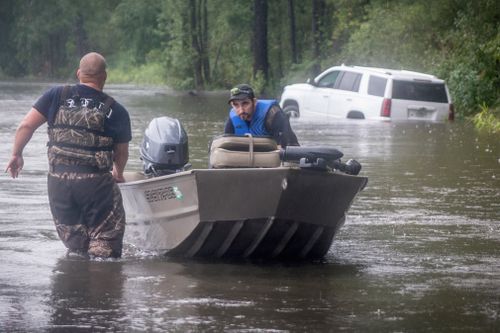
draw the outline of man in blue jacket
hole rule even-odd
[[[226,122],[224,132],[228,134],[244,135],[249,133],[255,136],[270,136],[276,140],[277,144],[284,148],[289,145],[299,145],[297,138],[290,125],[289,119],[275,100],[258,100],[255,96],[253,88],[247,84],[239,84],[230,90],[230,94],[229,103],[231,107],[228,120]]]

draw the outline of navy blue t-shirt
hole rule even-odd
[[[106,119],[104,127],[105,135],[113,138],[114,143],[125,143],[131,141],[132,136],[131,131],[131,127],[129,115],[127,111],[122,105],[115,101],[111,106],[111,111]],[[50,126],[53,122],[56,114],[60,106],[60,100],[62,91],[64,86],[58,86],[48,90],[36,101],[33,107],[41,113],[47,120]],[[67,97],[69,98],[75,95],[75,90],[79,97],[94,100],[96,103],[104,101],[107,95],[102,92],[82,84],[77,84],[76,86],[72,86],[72,93]]]

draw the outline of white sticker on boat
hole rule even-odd
[[[182,200],[183,198],[183,194],[177,186],[167,186],[163,187],[149,190],[145,190],[144,193],[146,199],[149,203],[167,200],[173,199]]]

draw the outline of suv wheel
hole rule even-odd
[[[351,111],[347,114],[347,118],[352,119],[365,119],[365,118],[364,114],[360,111]]]
[[[292,105],[294,104],[285,106],[283,110],[285,114],[292,118],[298,118],[300,115],[299,110],[297,105]]]

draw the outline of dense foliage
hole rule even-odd
[[[495,107],[500,103],[500,2],[496,0],[398,0],[271,0],[162,0],[0,0],[0,77],[72,78],[74,74],[74,67],[81,55],[91,50],[99,51],[107,57],[111,70],[110,79],[114,81],[169,85],[181,89],[208,89],[227,88],[239,82],[251,82],[262,92],[278,94],[284,84],[302,81],[326,68],[340,63],[406,69],[432,73],[447,80],[459,115],[466,116],[481,112],[480,106]]]

